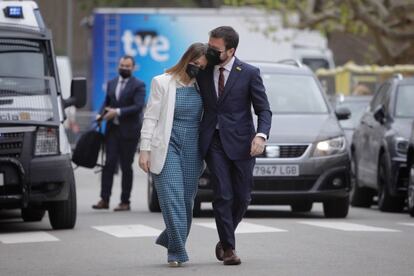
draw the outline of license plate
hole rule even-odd
[[[2,173],[0,173],[0,186],[4,186],[5,185],[4,181],[5,183],[4,178],[4,174]]]
[[[253,173],[253,176],[299,176],[299,165],[255,165]]]

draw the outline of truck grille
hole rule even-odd
[[[309,146],[310,145],[278,145],[279,147],[279,156],[276,158],[298,158],[302,156],[306,151]],[[263,154],[258,157],[262,158],[266,158],[267,157],[266,153],[266,149]]]
[[[0,133],[0,157],[8,157],[19,158],[21,154],[23,146],[24,133],[20,132],[22,133]]]

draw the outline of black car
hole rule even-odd
[[[404,207],[408,181],[408,170],[406,165],[408,145],[411,124],[414,117],[414,78],[404,79],[399,75],[382,84],[376,92],[367,111],[363,115],[360,123],[354,133],[351,148],[353,171],[355,177],[354,186],[351,195],[351,205],[361,207],[369,207],[373,204],[373,196],[378,195],[378,206],[381,211],[401,211]]]
[[[348,120],[340,120],[340,124],[344,131],[348,144],[351,145],[352,141],[352,136],[355,129],[358,125],[362,116],[366,110],[373,96],[344,96],[342,95],[336,98],[335,107],[339,108],[340,107],[344,107],[348,108],[351,112],[351,118]]]
[[[409,171],[409,179],[407,195],[407,202],[409,214],[413,217],[414,217],[414,122],[412,125],[411,131],[411,135],[409,141],[408,151],[407,156],[407,167]]]
[[[347,119],[350,115],[349,109],[343,108],[335,111],[330,105],[324,92],[313,72],[307,67],[295,62],[289,63],[254,63],[261,71],[273,114],[271,133],[264,154],[256,159],[256,164],[253,172],[254,183],[251,205],[290,205],[293,212],[310,212],[314,202],[323,202],[325,217],[346,217],[349,209],[350,171],[350,161],[344,133],[339,124],[338,119]],[[213,198],[212,185],[207,168],[199,182],[199,188],[195,203],[194,215],[198,214],[202,202],[211,202]],[[156,198],[151,179],[149,179],[149,204],[150,210],[156,210]]]

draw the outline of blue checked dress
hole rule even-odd
[[[202,168],[202,158],[199,149],[199,125],[202,113],[202,100],[197,90],[192,86],[180,87],[176,89],[176,99],[172,131],[167,153],[165,164],[160,174],[153,174],[154,183],[157,191],[158,197],[166,228],[160,235],[156,241],[156,243],[165,247],[168,249],[168,262],[173,261],[184,262],[188,261],[188,257],[185,247],[186,241],[191,227],[193,206],[198,186],[198,181]]]

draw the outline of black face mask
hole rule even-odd
[[[195,78],[198,74],[200,70],[201,69],[197,66],[193,64],[188,64],[186,68],[186,72],[187,74],[190,78],[191,79]]]
[[[214,66],[219,64],[223,62],[222,61],[220,57],[221,52],[213,48],[209,47],[207,50],[206,57],[208,61],[208,64]]]
[[[132,72],[130,71],[132,70],[124,69],[121,68],[117,71],[119,71],[119,75],[123,78],[125,79],[131,77]]]

